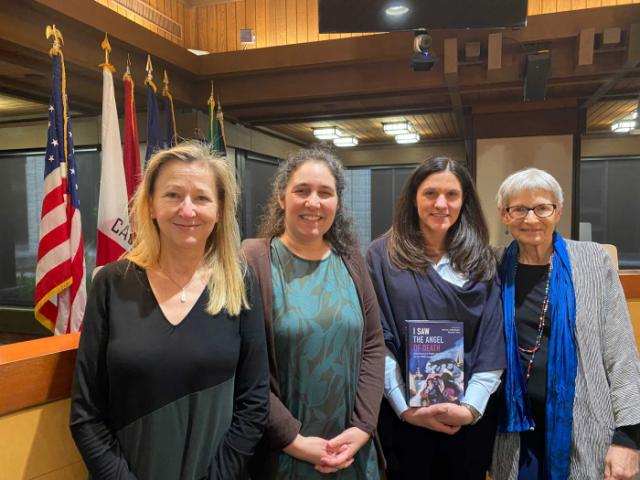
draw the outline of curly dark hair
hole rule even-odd
[[[294,172],[303,164],[309,161],[320,162],[327,166],[335,180],[338,202],[336,214],[333,224],[324,236],[324,240],[330,243],[335,252],[342,256],[347,256],[357,244],[357,240],[353,231],[351,219],[346,213],[343,202],[343,196],[346,184],[344,168],[338,158],[326,147],[319,145],[315,145],[302,149],[291,155],[279,166],[273,182],[272,193],[261,218],[258,229],[258,238],[271,238],[282,235],[285,229],[285,212],[280,205],[279,201],[284,197],[287,186]]]
[[[476,190],[469,172],[462,164],[444,156],[435,156],[426,160],[413,171],[406,181],[395,209],[393,225],[389,231],[388,252],[391,261],[396,268],[423,273],[430,263],[424,252],[424,238],[420,228],[420,222],[416,205],[417,191],[424,180],[432,174],[448,171],[455,175],[462,187],[463,205],[457,221],[448,231],[445,238],[445,245],[452,267],[455,271],[467,274],[476,281],[487,281],[494,277],[497,269],[497,259],[494,251],[489,244],[489,233]]]

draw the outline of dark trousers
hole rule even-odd
[[[482,419],[476,425],[462,427],[460,431],[454,435],[448,435],[413,426],[399,420],[387,402],[383,399],[379,427],[379,433],[387,463],[387,480],[485,480],[491,461],[496,429],[496,409],[492,398]]]
[[[545,433],[544,429],[537,429],[533,431],[525,432],[520,433],[520,447],[519,470],[518,480],[539,480],[544,478],[544,467]]]

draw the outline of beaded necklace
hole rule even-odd
[[[525,380],[528,381],[530,377],[533,364],[537,351],[539,350],[542,342],[543,332],[545,325],[547,312],[549,307],[550,295],[550,282],[553,266],[553,259],[551,259],[545,287],[545,292],[540,314],[539,319],[537,337],[534,346],[531,348],[524,348],[519,345],[518,348],[520,352],[531,355],[526,369]],[[517,261],[516,263],[516,271],[517,269]]]

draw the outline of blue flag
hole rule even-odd
[[[156,150],[159,150],[163,148],[163,144],[161,128],[161,122],[156,95],[157,88],[152,80],[146,80],[145,83],[147,87],[147,145],[145,157],[145,168],[150,158]]]

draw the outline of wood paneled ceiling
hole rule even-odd
[[[630,116],[630,114],[638,109],[638,100],[614,100],[599,102],[589,109],[587,115],[587,132],[606,132],[610,131],[611,125]]]

